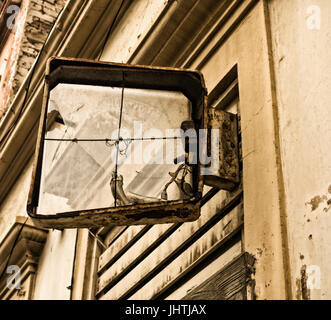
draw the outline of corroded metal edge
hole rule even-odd
[[[203,179],[201,176],[200,163],[196,166],[194,171],[196,187],[196,196],[190,200],[182,201],[172,201],[168,203],[141,204],[128,207],[108,208],[80,211],[65,213],[59,213],[51,215],[41,215],[36,213],[38,205],[40,188],[41,171],[43,152],[43,138],[46,129],[47,109],[51,79],[51,73],[62,64],[69,65],[74,64],[75,66],[82,64],[84,68],[91,66],[98,66],[116,68],[125,68],[125,72],[133,72],[137,70],[156,72],[155,74],[174,72],[178,74],[188,74],[200,83],[200,95],[192,103],[193,109],[201,111],[196,111],[195,116],[198,128],[205,128],[207,123],[206,102],[207,92],[202,74],[198,71],[192,71],[173,68],[153,67],[132,65],[104,62],[98,62],[89,60],[52,57],[48,60],[45,77],[45,83],[37,142],[33,167],[32,177],[27,205],[27,212],[37,226],[56,229],[73,228],[85,228],[98,227],[108,225],[135,225],[188,222],[197,220],[200,215],[200,205],[203,188]],[[156,77],[156,84],[154,88],[159,85],[161,89],[166,89],[161,84],[159,77]],[[104,83],[109,83],[107,78]],[[178,85],[186,86],[184,83]]]

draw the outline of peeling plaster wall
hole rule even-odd
[[[22,0],[19,13],[16,19],[16,24],[8,39],[5,47],[0,54],[0,70],[2,78],[0,81],[1,88],[0,93],[0,119],[3,117],[19,88],[22,84],[26,76],[46,39],[59,12],[64,5],[66,0]]]
[[[18,179],[7,198],[1,203],[0,208],[0,243],[4,237],[13,225],[17,216],[23,216],[27,217],[26,208],[27,199],[30,185],[30,181],[32,170],[32,162],[31,160]]]
[[[56,230],[50,231],[40,259],[37,274],[33,299],[36,300],[70,300],[71,295],[72,277],[73,263],[75,251],[75,245],[77,230],[73,229],[60,231]]]
[[[277,96],[279,112],[279,123],[281,154],[285,188],[290,260],[290,270],[292,278],[292,294],[295,299],[331,299],[330,261],[331,227],[331,125],[331,114],[330,110],[331,92],[331,66],[330,62],[331,48],[331,2],[327,0],[270,0],[269,4]]]
[[[9,106],[9,102],[13,95],[13,91],[12,91],[16,76],[17,72],[17,61],[19,56],[22,40],[24,36],[24,27],[29,4],[29,0],[22,0],[19,13],[15,20],[15,26],[9,36],[3,49],[0,53],[0,77],[1,75],[0,84],[0,120],[7,110]]]
[[[21,45],[20,52],[17,63],[17,68],[14,82],[12,95],[15,95],[32,65],[48,35],[60,11],[65,4],[65,0],[30,0],[29,4],[28,13],[24,28],[24,34]]]

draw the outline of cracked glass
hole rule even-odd
[[[193,198],[192,177],[192,167],[185,163],[185,149],[180,128],[183,122],[191,120],[192,109],[191,102],[180,92],[158,90],[125,88],[69,84],[60,84],[50,91],[47,114],[47,127],[43,143],[43,154],[38,214],[51,214],[55,212],[66,212],[133,205],[141,203],[160,202]]]

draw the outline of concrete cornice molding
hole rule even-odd
[[[42,248],[47,236],[48,230],[35,226],[30,218],[18,216],[15,222],[7,233],[3,239],[0,244],[0,258],[1,264],[0,269],[1,271],[12,249],[13,244],[17,238],[16,245],[13,251],[9,264],[17,264],[22,256],[22,252],[26,252],[26,254],[32,257],[39,257]]]
[[[6,265],[17,265],[20,269],[21,276],[20,280],[22,284],[31,274],[35,274],[37,265],[43,248],[47,238],[48,230],[43,229],[35,226],[30,218],[20,216],[17,217],[15,222],[3,239],[0,244],[0,272],[2,273]],[[6,286],[7,272],[5,275],[0,281],[0,299],[6,296],[9,296],[15,293],[15,288],[9,288]],[[16,247],[12,247],[14,243]]]
[[[192,2],[183,0],[182,2],[174,1],[169,1],[163,13],[152,27],[147,35],[129,59],[129,63],[151,65],[201,69],[204,59],[209,59],[209,54],[201,55],[205,50],[211,53],[231,34],[252,8],[259,0],[231,0],[221,1],[217,3],[213,0],[209,0]],[[182,39],[189,39],[184,47]]]

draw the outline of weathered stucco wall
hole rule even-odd
[[[0,120],[7,110],[13,98],[22,84],[49,33],[58,14],[65,4],[66,0],[22,0],[20,7],[19,12],[15,20],[15,26],[11,33],[4,49],[0,54],[0,70],[2,77],[0,84],[2,85],[0,93]]]
[[[15,19],[11,23],[15,23],[14,27],[10,33],[6,42],[3,48],[0,53],[0,77],[1,75],[0,84],[0,120],[7,110],[10,100],[12,96],[12,90],[15,80],[16,73],[17,67],[17,62],[20,52],[21,45],[23,37],[24,37],[23,33],[28,9],[29,4],[29,0],[23,0],[21,3],[19,12]]]
[[[26,207],[27,199],[30,185],[30,181],[32,170],[32,162],[31,160],[18,179],[15,185],[12,189],[10,193],[6,198],[0,205],[0,242],[5,236],[15,222],[16,216],[26,216],[27,218]]]
[[[255,292],[257,299],[286,299],[286,293],[284,267],[284,256],[282,232],[283,223],[281,213],[279,187],[277,143],[275,139],[275,119],[273,111],[272,83],[269,58],[265,10],[264,3],[260,1],[241,24],[202,68],[206,81],[207,87],[210,91],[234,65],[238,64],[238,74],[242,137],[243,169],[244,209],[244,242],[245,250],[256,257],[256,272],[255,277],[256,283]],[[211,50],[207,46],[206,51]]]
[[[28,14],[25,22],[19,57],[17,61],[17,68],[13,88],[12,96],[15,95],[36,58],[52,27],[60,11],[65,4],[66,0],[29,0]]]
[[[279,112],[279,122],[282,162],[285,188],[291,272],[292,278],[292,294],[295,299],[330,299],[331,295],[330,261],[331,225],[331,143],[331,114],[330,110],[331,90],[331,66],[330,62],[331,48],[331,2],[327,0],[271,0],[269,3],[274,64],[276,80],[277,99]]]
[[[61,231],[53,230],[49,232],[48,237],[40,259],[37,274],[33,299],[38,300],[69,300],[71,296],[72,276],[73,266],[75,251],[75,245],[77,230],[65,230]]]

